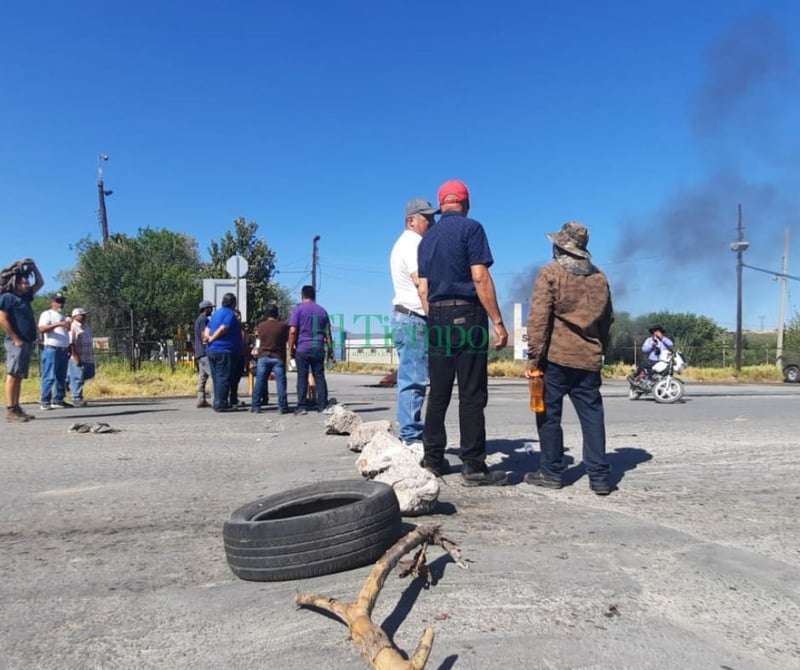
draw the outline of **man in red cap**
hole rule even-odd
[[[495,288],[489,269],[493,260],[484,229],[479,222],[467,216],[470,206],[469,190],[462,181],[452,180],[442,185],[437,194],[442,216],[420,241],[418,249],[419,292],[427,315],[430,389],[423,432],[424,466],[439,477],[449,469],[444,454],[447,442],[445,415],[451,399],[454,379],[459,383],[459,419],[462,468],[462,483],[466,486],[501,486],[507,484],[507,472],[490,472],[486,464],[486,435],[484,410],[488,400],[487,358],[489,338],[488,321],[492,320],[495,338],[494,349],[506,347],[508,337],[497,302]]]

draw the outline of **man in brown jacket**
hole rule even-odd
[[[583,438],[583,463],[588,475],[591,490],[598,495],[608,495],[612,490],[605,453],[604,409],[600,392],[603,357],[608,345],[613,312],[607,277],[590,262],[591,256],[587,249],[589,233],[586,227],[572,220],[564,224],[559,232],[547,235],[553,243],[554,261],[542,268],[535,283],[527,327],[528,353],[527,377],[544,373],[546,410],[543,414],[537,414],[537,426],[540,440],[541,460],[539,471],[525,474],[525,483],[548,488],[560,489],[565,468],[562,423],[563,396],[569,395],[580,421]]]

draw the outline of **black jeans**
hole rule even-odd
[[[484,411],[488,398],[487,354],[488,350],[488,315],[480,304],[430,307],[427,324],[428,330],[428,365],[430,385],[423,434],[424,464],[437,468],[442,464],[447,443],[445,417],[452,395],[454,380],[458,381],[459,417],[461,457],[466,472],[486,471],[485,454],[486,436]]]

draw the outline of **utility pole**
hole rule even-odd
[[[731,250],[737,254],[737,305],[736,326],[735,349],[735,371],[741,372],[742,354],[742,281],[743,259],[743,252],[749,248],[749,243],[744,240],[744,230],[741,204],[738,204],[738,211],[737,241],[731,244]]]
[[[102,177],[102,163],[109,160],[109,155],[102,153],[98,155],[98,176],[97,183],[99,203],[99,216],[101,228],[101,233],[103,244],[107,241],[109,236],[108,223],[105,197],[112,195],[113,190],[105,190],[104,183]]]
[[[320,239],[320,235],[316,235],[313,237],[312,258],[312,286],[316,293],[317,283],[317,276],[318,254],[318,243]]]
[[[781,289],[781,296],[779,310],[779,318],[777,338],[776,357],[776,364],[781,368],[781,361],[783,350],[785,323],[785,317],[787,293],[788,271],[789,235],[788,226],[785,230],[784,252],[783,250],[781,277],[782,284]]]

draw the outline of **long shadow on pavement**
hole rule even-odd
[[[610,472],[609,483],[616,487],[624,477],[626,472],[633,470],[641,463],[647,462],[653,458],[652,454],[644,449],[629,447],[622,447],[608,453],[606,457],[610,467]],[[586,474],[583,463],[579,463],[576,467],[570,468],[564,473],[564,485],[567,486],[573,484]]]
[[[504,455],[503,461],[490,469],[509,471],[509,485],[520,484],[525,473],[538,470],[540,462],[540,453],[537,439],[518,439],[500,439],[487,441],[487,454],[499,452]],[[616,487],[627,472],[634,469],[640,464],[653,459],[652,454],[642,448],[622,447],[606,454],[611,471],[610,483]],[[567,468],[563,477],[564,486],[572,485],[586,474],[583,462],[571,468],[576,459],[569,454],[569,448],[565,447],[565,464]],[[458,454],[458,450],[448,450],[448,453]],[[531,451],[532,443],[536,444]]]
[[[488,440],[486,446],[487,456],[498,452],[504,455],[502,462],[489,469],[509,472],[509,486],[521,483],[525,473],[538,470],[540,458],[538,448],[538,437]]]

